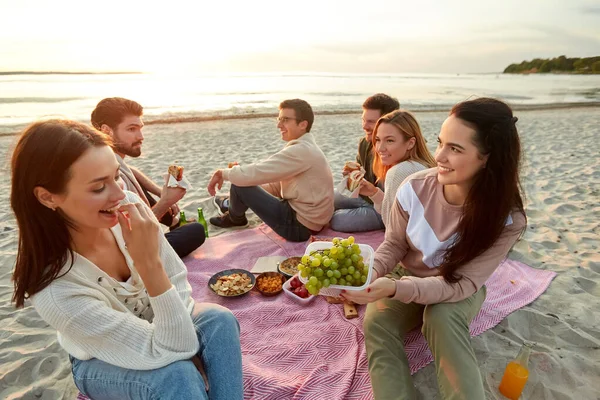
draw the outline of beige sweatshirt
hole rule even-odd
[[[287,200],[296,213],[298,221],[312,231],[320,231],[330,220],[334,212],[333,200],[334,196],[333,187],[333,176],[327,159],[316,143],[311,133],[306,133],[302,137],[288,142],[282,150],[268,158],[253,164],[237,166],[223,170],[223,178],[238,186],[261,186],[274,196]]]
[[[443,253],[455,240],[455,231],[462,214],[462,206],[451,205],[444,198],[442,185],[437,181],[437,169],[433,168],[411,175],[398,191],[386,226],[385,239],[375,253],[374,267],[379,277],[391,272],[399,261],[413,276],[403,277],[395,282],[397,289],[394,298],[405,303],[434,304],[444,302],[456,302],[469,297],[482,287],[486,281],[505,258],[526,225],[526,218],[521,212],[513,212],[507,219],[505,229],[495,244],[478,257],[463,266],[457,271],[462,277],[459,281],[451,284],[446,282],[441,275],[438,267],[441,263]]]

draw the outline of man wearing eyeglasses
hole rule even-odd
[[[365,170],[364,179],[377,186],[383,190],[383,182],[377,182],[377,178],[372,170],[373,156],[373,150],[372,137],[375,126],[379,118],[386,114],[399,109],[400,105],[397,99],[382,93],[377,93],[367,98],[362,106],[362,126],[365,136],[360,139],[356,160]],[[343,232],[353,232],[379,230],[385,228],[381,215],[375,211],[372,201],[366,196],[361,196],[357,198],[348,198],[336,192],[334,204],[336,210],[331,221],[331,227],[335,230]],[[351,171],[345,166],[342,172],[343,177]]]
[[[224,181],[230,181],[231,185],[228,208],[224,207],[222,198],[217,201],[220,216],[211,218],[209,223],[224,228],[244,227],[249,224],[244,212],[250,209],[279,235],[287,240],[299,242],[308,240],[312,233],[320,231],[329,221],[333,213],[333,178],[329,163],[310,132],[314,119],[312,108],[306,101],[298,99],[284,100],[279,106],[279,116],[277,120],[277,126],[286,145],[278,152],[265,160],[247,165],[235,165],[230,168],[216,170],[208,185],[208,192],[214,197],[217,189],[221,188]]]

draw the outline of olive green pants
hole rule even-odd
[[[384,400],[416,399],[416,393],[411,376],[407,357],[404,349],[403,340],[408,332],[422,324],[422,332],[427,341],[434,358],[438,384],[442,399],[457,399],[474,400],[485,399],[482,379],[474,352],[470,342],[469,324],[479,311],[486,296],[485,286],[472,296],[459,302],[424,305],[413,303],[407,304],[387,298],[368,304],[364,321],[364,332],[370,374],[375,400]],[[398,279],[409,272],[401,268],[393,273],[392,277]]]

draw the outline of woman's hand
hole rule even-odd
[[[159,259],[158,242],[159,225],[156,219],[144,205],[140,203],[130,204],[120,206],[118,213],[118,219],[129,254],[135,263],[141,266],[147,261],[154,261]]]
[[[396,282],[388,278],[385,277],[374,280],[365,290],[359,291],[350,291],[342,290],[340,296],[346,300],[359,304],[372,303],[382,298],[394,296],[396,291]]]
[[[160,227],[158,222],[150,210],[144,205],[140,203],[132,204],[122,205],[117,212],[118,217],[126,247],[134,263],[135,267],[143,281],[150,296],[155,297],[167,291],[172,285],[165,272],[160,257],[158,244]]]
[[[195,355],[191,360],[194,364],[198,371],[202,377],[205,385],[206,392],[210,391],[209,390],[209,384],[207,376],[201,360],[198,355]]]
[[[376,194],[378,189],[377,187],[365,179],[362,179],[360,183],[360,187],[359,194],[365,196],[372,196]]]

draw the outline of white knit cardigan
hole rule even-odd
[[[141,370],[160,368],[176,361],[190,358],[198,352],[199,344],[191,316],[194,304],[191,294],[191,287],[187,280],[186,267],[159,230],[159,253],[165,270],[172,284],[171,289],[156,297],[149,297],[125,245],[120,227],[117,223],[111,230],[131,272],[131,278],[126,282],[118,282],[81,255],[75,253],[72,268],[63,276],[55,280],[48,286],[32,297],[32,302],[40,316],[56,330],[60,345],[73,357],[83,360],[95,358],[122,368]],[[128,202],[140,202],[139,198],[131,192],[126,192]],[[70,267],[69,259],[60,274]]]

